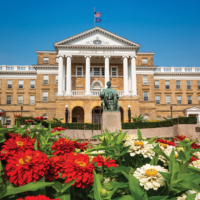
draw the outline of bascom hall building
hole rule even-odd
[[[173,117],[196,115],[199,122],[200,120],[200,68],[192,67],[162,67],[154,66],[153,60],[154,52],[139,52],[140,45],[127,39],[99,27],[95,27],[88,30],[58,42],[54,43],[55,51],[36,51],[37,55],[37,64],[30,66],[15,66],[0,65],[0,111],[4,111],[5,115],[0,118],[3,123],[14,124],[14,114],[22,114],[24,116],[45,116],[49,119],[58,118],[65,118],[65,110],[67,106],[69,112],[67,122],[93,123],[97,123],[101,122],[102,109],[99,94],[105,87],[106,83],[110,80],[112,84],[111,87],[119,92],[119,102],[122,122],[128,122],[128,109],[130,108],[132,117],[141,115],[148,120],[162,120],[171,117],[171,105]]]

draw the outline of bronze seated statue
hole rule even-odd
[[[100,93],[100,97],[102,101],[101,105],[104,111],[120,111],[120,107],[118,102],[119,96],[118,92],[114,89],[111,88],[111,83],[109,80],[107,83],[107,89],[103,89],[102,93],[101,91]]]

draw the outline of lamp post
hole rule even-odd
[[[67,124],[68,118],[68,105],[65,105],[66,110],[65,111],[65,121]]]
[[[173,106],[170,106],[171,112],[171,120],[172,118],[172,110]]]
[[[131,121],[131,112],[130,107],[132,106],[128,105],[128,112],[129,124]]]
[[[22,116],[23,106],[21,106],[21,118]]]

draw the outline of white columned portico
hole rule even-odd
[[[104,56],[105,60],[105,89],[107,84],[107,83],[109,80],[109,60],[110,56]]]
[[[128,56],[123,56],[123,74],[124,88],[124,96],[128,96],[129,95],[128,88]]]
[[[86,60],[86,69],[85,84],[85,92],[86,90],[85,95],[88,96],[90,95],[90,60],[91,56],[85,56]]]
[[[131,83],[132,91],[132,95],[135,96],[137,95],[137,88],[136,73],[136,57],[138,56],[131,56]]]
[[[62,55],[57,56],[59,57],[59,62],[58,77],[58,96],[63,96],[63,57],[65,56]]]
[[[66,55],[67,63],[67,73],[66,88],[66,96],[71,96],[71,57],[73,56],[69,55]]]

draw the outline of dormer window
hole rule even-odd
[[[44,57],[43,62],[44,63],[49,63],[49,57]]]
[[[147,64],[147,58],[142,58],[142,64]]]

